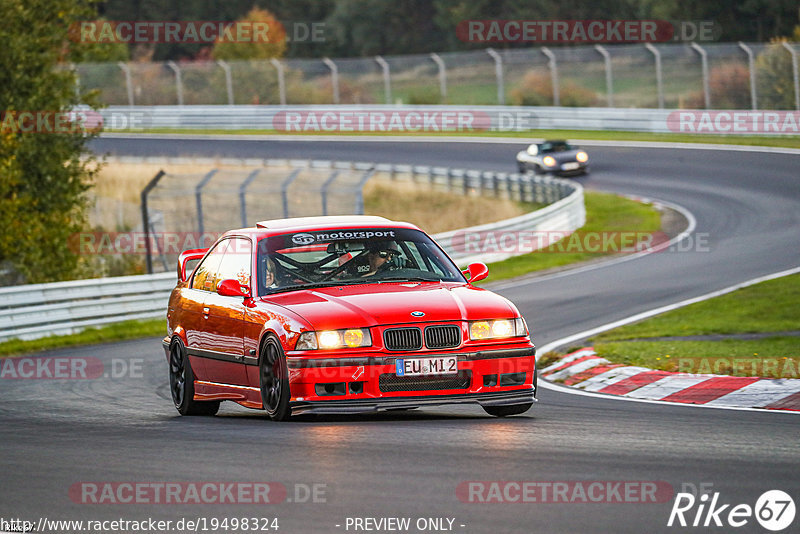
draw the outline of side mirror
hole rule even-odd
[[[483,262],[478,262],[469,264],[467,270],[462,272],[468,277],[468,283],[476,282],[484,279],[488,277],[488,268]]]
[[[223,279],[217,286],[217,293],[223,296],[250,297],[250,290],[246,286],[242,286],[236,279]]]

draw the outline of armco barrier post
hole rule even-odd
[[[331,73],[332,91],[333,104],[339,104],[340,102],[339,82],[338,77],[338,68],[334,62],[329,58],[326,57],[322,60],[325,65],[329,68]]]
[[[440,94],[442,103],[446,102],[447,96],[447,88],[446,67],[444,62],[440,56],[435,53],[430,54],[431,59],[435,62],[438,68],[438,72],[440,85]]]
[[[659,109],[664,109],[664,96],[663,87],[662,70],[661,55],[659,50],[655,46],[650,43],[645,43],[645,47],[653,54],[655,63],[657,94],[658,105]]]
[[[131,74],[129,65],[123,62],[116,63],[123,72],[125,76],[126,88],[128,103],[129,106],[134,106],[134,94]]]
[[[229,64],[223,60],[217,60],[217,64],[223,69],[225,77],[226,85],[226,91],[227,95],[228,105],[234,105],[234,99],[232,77],[231,70]]]
[[[164,170],[160,170],[148,183],[142,191],[140,195],[143,230],[145,242],[146,264],[147,273],[152,275],[152,253],[150,239],[150,229],[148,208],[147,197],[150,192],[158,183],[165,174]]]
[[[202,189],[218,171],[218,169],[213,169],[203,177],[200,182],[196,185],[195,190],[196,207],[198,222],[198,229],[199,235],[204,235],[204,220],[202,204]]]
[[[751,49],[744,42],[739,42],[738,45],[748,56],[748,62],[750,85],[751,103],[751,107],[753,110],[757,110],[756,70],[755,65],[754,55]]]
[[[248,226],[247,220],[246,199],[246,191],[250,184],[256,177],[260,173],[261,169],[256,169],[252,171],[240,185],[239,189],[240,205],[240,210],[242,225],[243,228]]]
[[[701,59],[704,99],[705,109],[710,109],[711,107],[709,80],[709,74],[707,52],[701,47],[696,42],[691,43],[691,48],[697,52]]]
[[[493,48],[489,48],[485,51],[491,56],[495,63],[495,70],[497,89],[497,97],[498,105],[504,105],[505,101],[504,94],[505,94],[504,87],[503,65],[501,56]]]
[[[795,101],[795,108],[800,112],[800,75],[798,72],[798,62],[797,51],[787,42],[782,42],[783,46],[787,49],[791,56],[792,60],[792,66],[793,78]]]
[[[604,57],[607,95],[607,106],[610,108],[614,106],[613,99],[613,81],[611,57],[608,51],[602,45],[596,44],[595,49]]]
[[[390,73],[390,67],[388,63],[379,55],[374,58],[382,70],[382,75],[384,83],[384,87],[385,99],[386,104],[391,104],[392,102],[391,82]]]
[[[557,62],[555,54],[546,47],[542,47],[541,51],[549,60],[548,64],[551,72],[551,80],[553,91],[553,106],[560,107],[559,80]]]
[[[174,72],[175,76],[177,102],[179,106],[183,106],[184,102],[183,94],[182,75],[180,67],[173,61],[169,60],[166,64]]]
[[[272,58],[270,62],[276,70],[278,75],[279,95],[280,104],[285,106],[287,102],[286,94],[286,90],[284,70],[283,64],[279,60]]]

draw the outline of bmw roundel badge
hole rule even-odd
[[[412,316],[417,317],[421,317],[425,316],[425,313],[421,311],[412,311],[411,314]]]

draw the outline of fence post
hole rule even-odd
[[[610,53],[601,45],[595,45],[595,49],[603,56],[605,65],[605,70],[607,93],[607,97],[608,107],[614,107],[613,98],[613,79]]]
[[[431,59],[435,62],[438,68],[439,72],[440,93],[443,104],[446,101],[447,95],[446,67],[444,62],[439,55],[435,53],[430,54]]]
[[[373,59],[378,63],[382,70],[382,74],[384,83],[384,89],[386,104],[391,104],[392,102],[391,84],[390,73],[390,67],[383,57],[378,55]]]
[[[783,46],[788,50],[791,55],[792,59],[792,66],[794,87],[795,101],[795,106],[798,111],[800,111],[800,76],[798,72],[798,60],[797,53],[791,45],[786,42],[782,42]]]
[[[234,105],[234,99],[232,79],[231,70],[229,64],[223,60],[217,60],[217,64],[223,69],[225,76],[228,105]]]
[[[289,216],[288,193],[288,189],[291,184],[301,172],[302,168],[297,168],[288,175],[286,179],[282,182],[281,187],[282,202],[283,212],[283,218],[288,218]]]
[[[140,195],[141,203],[141,209],[144,237],[145,242],[146,264],[147,273],[152,275],[152,252],[150,238],[150,233],[149,216],[147,198],[150,192],[165,174],[164,170],[160,170],[148,183],[142,191]]]
[[[175,62],[170,60],[171,61],[167,61],[167,66],[172,69],[175,74],[176,90],[178,105],[182,107],[184,103],[183,94],[182,77],[180,68]]]
[[[691,47],[700,55],[701,59],[703,82],[704,100],[705,108],[710,110],[711,106],[709,83],[709,75],[707,54],[706,51],[695,42],[691,42]]]
[[[757,108],[756,72],[753,52],[746,44],[740,41],[737,45],[748,55],[748,63],[750,83],[751,104],[752,110],[757,110]]]
[[[322,215],[324,216],[328,215],[328,207],[327,203],[328,197],[328,190],[330,186],[337,177],[341,171],[335,169],[329,176],[326,180],[321,187],[320,191],[322,204]]]
[[[653,54],[655,61],[656,76],[657,96],[659,109],[664,109],[664,98],[663,87],[662,70],[661,55],[657,48],[650,43],[645,43],[645,47]]]
[[[489,48],[485,51],[491,56],[495,63],[495,69],[497,89],[497,99],[499,105],[504,105],[505,101],[504,94],[505,96],[502,58],[493,48]]]
[[[246,202],[246,189],[259,173],[262,169],[255,169],[250,173],[242,183],[239,188],[240,204],[240,210],[242,223],[242,227],[247,227],[248,225],[247,221]]]
[[[367,170],[361,178],[357,186],[357,195],[356,210],[356,214],[360,215],[364,215],[364,208],[363,189],[367,182],[375,173],[374,167]]]
[[[202,189],[218,171],[218,169],[213,169],[208,173],[206,174],[196,186],[195,189],[196,208],[198,220],[198,229],[201,239],[204,232],[204,221],[202,205]]]
[[[126,82],[126,87],[128,102],[128,106],[134,106],[134,95],[131,74],[129,65],[123,62],[118,62],[117,65],[123,72],[125,76]]]
[[[330,69],[331,73],[331,77],[333,93],[333,104],[340,104],[339,84],[338,77],[338,69],[335,63],[331,59],[326,57],[322,60],[325,65]]]
[[[277,71],[279,88],[279,97],[281,105],[286,105],[287,100],[286,97],[286,89],[285,82],[284,69],[282,63],[275,58],[271,58],[270,62]]]
[[[551,81],[553,88],[553,106],[560,106],[559,83],[557,62],[555,54],[546,47],[542,47],[542,52],[549,60],[549,66],[551,73]]]

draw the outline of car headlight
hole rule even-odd
[[[489,320],[473,321],[469,323],[469,334],[471,340],[497,339],[502,338],[519,337],[527,335],[527,330],[523,317],[518,317],[513,319],[505,319]]]
[[[365,328],[359,328],[355,329],[346,329],[315,332],[305,332],[301,333],[295,346],[295,350],[337,349],[340,348],[353,348],[371,346],[372,343],[369,329]]]
[[[576,154],[576,160],[579,162],[584,163],[588,161],[588,155],[585,151],[581,151]]]
[[[543,158],[543,164],[549,167],[552,167],[556,165],[556,159],[551,156],[547,156]]]

